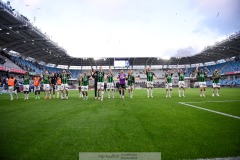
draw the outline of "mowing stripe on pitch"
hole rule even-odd
[[[179,103],[190,107],[197,108],[198,109],[207,111],[222,115],[230,117],[237,119],[240,119],[240,117],[236,116],[235,116],[221,112],[216,111],[204,108],[203,108],[193,105],[182,102],[179,102]]]

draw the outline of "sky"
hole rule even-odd
[[[224,39],[228,36],[240,30],[240,0],[61,0],[10,0],[11,6],[29,19],[36,26],[41,29],[43,33],[47,33],[56,42],[67,51],[68,54],[74,57],[157,57],[166,59],[173,56],[193,55],[198,53],[206,47]]]

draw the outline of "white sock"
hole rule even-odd
[[[206,91],[203,91],[203,95],[205,96]]]
[[[28,100],[29,94],[26,95],[26,96]]]
[[[169,92],[169,96],[171,96],[171,91],[172,93],[171,89]]]
[[[103,99],[104,91],[101,91],[101,99]]]
[[[153,89],[150,89],[150,95],[153,96]]]
[[[26,99],[26,94],[24,94],[24,98]]]
[[[12,93],[10,93],[10,98],[13,99]]]
[[[218,89],[217,89],[217,93],[218,95],[220,90]]]
[[[147,89],[147,94],[149,97],[149,89]]]
[[[17,90],[15,92],[16,97],[18,97]]]
[[[112,89],[112,95],[114,98],[114,91]]]
[[[182,94],[184,97],[184,94],[185,90],[182,90]]]
[[[108,92],[108,97],[110,97],[110,89]]]

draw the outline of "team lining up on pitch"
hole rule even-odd
[[[47,70],[42,74],[37,74],[32,78],[34,86],[35,99],[40,99],[40,86],[43,82],[44,98],[47,99],[52,99],[52,93],[54,98],[68,99],[68,81],[71,75],[71,72],[62,71],[62,74],[58,74],[54,73],[50,74]],[[114,82],[114,76],[112,73],[111,68],[108,69],[108,73],[105,73],[100,65],[99,70],[94,71],[93,67],[89,74],[85,71],[79,76],[78,81],[79,97],[84,100],[88,100],[88,88],[90,79],[94,80],[94,84],[95,98],[103,101],[104,93],[104,82],[106,79],[107,83],[108,98],[111,98],[110,91],[112,92],[112,98],[114,98],[115,91]],[[126,75],[122,69],[116,78],[120,81],[116,83],[116,88],[120,95],[120,98],[124,98],[125,94],[126,86],[127,86],[130,99],[133,98],[133,93],[135,78],[131,69],[130,69]],[[206,78],[208,73],[209,75],[209,70],[205,67],[206,72],[202,69],[199,70],[197,66],[194,75],[197,79],[199,84],[200,90],[200,97],[206,97]],[[157,76],[152,71],[150,67],[144,69],[144,73],[147,77],[147,97],[153,97],[153,87],[154,78],[157,79]],[[176,68],[179,77],[178,88],[179,97],[185,97],[185,84],[184,79],[186,74],[188,70],[185,64],[185,71],[182,69]],[[164,77],[165,79],[166,97],[171,97],[172,89],[172,77],[175,72],[174,68],[167,70]],[[16,88],[17,79],[13,75],[9,76],[9,72],[7,70],[8,84],[8,90],[10,95],[10,99],[13,100],[13,94],[15,94],[18,100],[18,94]],[[216,89],[216,96],[219,96],[220,86],[219,80],[220,76],[219,72],[216,68],[212,76],[213,81],[212,92],[213,97]],[[23,86],[24,100],[29,100],[29,86],[31,78],[27,71],[23,77]],[[55,90],[58,93],[55,96]],[[125,84],[127,80],[127,85]]]

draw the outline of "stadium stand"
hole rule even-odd
[[[226,78],[226,74],[230,74],[229,75],[240,72],[240,60],[236,60],[238,61],[230,61],[214,65],[210,65],[206,67],[211,71],[208,75],[210,77],[215,69],[218,69],[222,75],[225,75],[225,77],[221,79],[221,84],[224,85],[229,86],[233,86],[240,85],[240,80],[239,76],[237,76],[233,78]],[[63,69],[58,68],[54,67],[50,67],[44,66],[35,62],[23,59],[23,58],[15,56],[8,55],[5,57],[7,57],[13,61],[7,60],[9,63],[5,63],[4,67],[9,67],[10,61],[12,63],[10,67],[21,67],[21,69],[34,73],[41,73],[47,70],[51,73],[53,72],[56,73],[61,73]],[[143,72],[143,69],[133,69],[134,76],[137,77],[136,87],[144,87],[145,85],[144,80],[145,82],[146,76]],[[154,82],[155,87],[163,87],[164,85],[164,77],[166,69],[166,68],[162,69],[152,69],[152,70],[156,75],[159,79]],[[70,69],[72,70],[68,70],[72,73],[71,80],[76,80],[82,72],[82,70],[77,70]],[[173,76],[173,85],[177,85],[178,81],[178,76],[176,72]],[[188,68],[188,71],[186,75],[188,77],[194,72],[196,68],[192,67],[193,68]],[[115,75],[115,79],[116,79],[118,74],[120,71],[120,69],[113,69],[113,74]],[[210,86],[212,85],[212,81],[213,80],[209,79],[207,81],[207,85]],[[202,69],[206,66],[201,66],[200,69]],[[125,73],[127,73],[127,69],[124,69]],[[89,68],[88,70],[84,71],[90,72]],[[107,73],[109,71],[105,70],[103,70]],[[8,66],[6,66],[6,64],[8,64]]]

